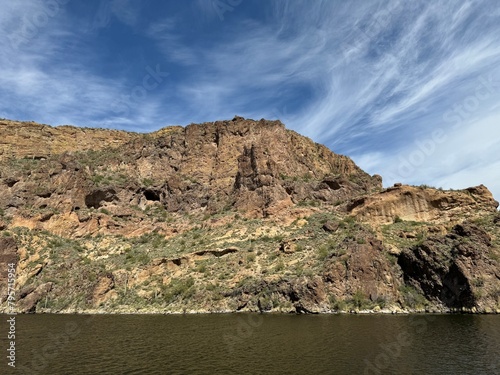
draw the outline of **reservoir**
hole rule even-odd
[[[500,374],[500,315],[301,315],[213,314],[204,315],[18,315],[16,327],[16,371],[10,371],[4,358],[0,373],[68,375],[129,374],[330,374]],[[3,331],[7,332],[6,315],[2,317]]]

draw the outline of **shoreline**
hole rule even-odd
[[[92,310],[74,310],[52,311],[43,311],[27,313],[16,312],[15,315],[79,315],[83,316],[94,315],[213,315],[246,314],[279,315],[320,315],[324,316],[329,315],[358,315],[362,316],[371,315],[500,315],[500,310],[492,311],[470,311],[447,309],[414,309],[410,310],[396,309],[381,309],[376,311],[372,310],[332,311],[310,312],[299,312],[291,311],[287,312],[281,311],[245,311],[223,310],[210,311],[206,310],[165,311],[114,311]],[[13,315],[6,312],[0,312],[0,315],[8,316]]]

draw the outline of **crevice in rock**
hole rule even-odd
[[[155,190],[147,189],[148,190],[144,190],[143,194],[146,199],[146,200],[151,201],[158,201],[158,203],[161,199],[161,192]]]
[[[109,189],[105,190],[97,190],[85,196],[85,203],[88,208],[93,208],[97,209],[103,206],[103,202],[112,202],[117,200],[116,193],[115,189]]]

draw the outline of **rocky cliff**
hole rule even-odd
[[[498,205],[489,190],[483,185],[466,189],[462,191],[446,191],[425,187],[416,187],[397,184],[392,187],[378,193],[369,195],[353,200],[348,206],[349,213],[362,221],[376,225],[392,223],[397,219],[408,221],[413,221],[443,223],[458,222],[468,218],[473,218],[493,212]]]
[[[286,128],[280,121],[252,120],[236,117],[232,120],[165,128],[149,134],[61,126],[57,127],[4,120],[0,122],[0,229],[1,259],[14,259],[17,263],[18,310],[24,312],[98,312],[255,311],[308,312],[421,309],[493,312],[500,309],[499,255],[497,203],[484,185],[458,191],[400,185],[383,190],[381,177],[367,175],[348,157],[339,155]],[[1,285],[2,302],[6,293]]]
[[[53,127],[33,122],[22,122],[3,119],[0,122],[0,133],[2,136],[0,140],[0,160],[4,161],[10,158],[22,158],[27,157],[37,159],[45,158],[51,155],[57,155],[66,152],[70,152],[101,149],[108,147],[118,147],[128,142],[138,135],[122,131],[102,129],[91,129],[72,126],[65,126]]]

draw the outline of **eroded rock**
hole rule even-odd
[[[475,225],[468,223],[456,225],[446,236],[438,236],[429,238],[421,244],[401,252],[398,259],[406,282],[422,290],[427,298],[441,303],[446,307],[458,309],[467,308],[486,309],[484,308],[495,309],[498,303],[498,274],[499,262],[487,256],[491,243],[490,237],[486,232]]]
[[[499,204],[494,199],[490,191],[482,185],[460,191],[444,191],[436,189],[409,186],[405,185],[387,189],[382,192],[351,201],[347,207],[347,211],[361,221],[376,225],[380,225],[394,222],[396,218],[407,221],[419,221],[440,223],[464,221],[464,219],[477,217],[495,212]]]

